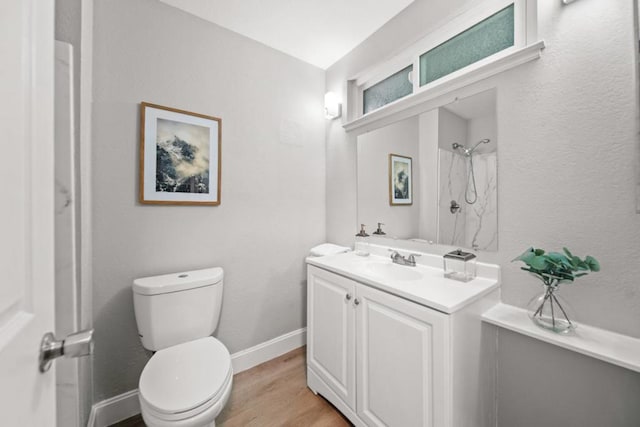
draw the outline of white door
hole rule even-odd
[[[343,402],[355,411],[355,311],[353,304],[356,282],[308,265],[308,319],[307,364]]]
[[[54,308],[54,190],[53,175],[54,157],[53,98],[54,2],[37,0],[2,0],[0,15],[0,53],[0,120],[2,164],[0,171],[2,190],[0,217],[0,382],[0,424],[8,426],[55,426],[55,373],[53,368],[44,374],[39,371],[39,346],[44,333],[53,330]]]
[[[449,393],[446,382],[449,377],[449,321],[447,315],[363,285],[358,285],[356,291],[357,298],[356,323],[357,349],[358,360],[357,364],[358,416],[369,426],[410,427],[441,427],[449,425],[448,416]]]

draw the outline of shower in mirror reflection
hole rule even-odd
[[[427,244],[431,242],[463,248],[496,252],[498,245],[497,162],[498,139],[495,90],[486,90],[455,101],[358,135],[357,140],[357,190],[358,223],[375,224],[384,218],[386,237]],[[399,206],[390,204],[388,191],[389,179],[388,157],[391,152],[413,158],[413,205]],[[478,200],[473,204],[466,203],[464,197],[469,163],[464,148],[473,153],[473,168]],[[460,144],[460,148],[453,149],[452,143]],[[488,138],[488,143],[477,143]]]
[[[478,197],[473,164],[473,154],[474,152],[480,144],[488,144],[491,139],[482,139],[471,148],[468,148],[461,144],[457,143],[453,143],[452,146],[453,150],[459,150],[464,156],[468,158],[468,163],[467,178],[465,192],[465,200],[467,204],[472,204],[476,203]]]
[[[439,109],[438,168],[439,195],[438,208],[438,231],[437,242],[477,250],[497,250],[497,137],[495,107],[473,99],[462,99]],[[460,209],[451,210],[453,201]]]

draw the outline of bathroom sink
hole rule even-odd
[[[423,277],[422,273],[414,267],[400,265],[387,262],[369,262],[364,267],[368,274],[384,280],[407,281],[419,280]]]

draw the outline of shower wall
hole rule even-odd
[[[466,225],[465,241],[464,246],[481,250],[497,251],[497,245],[497,157],[496,152],[482,154],[474,154],[473,159],[474,172],[478,197],[476,203],[471,205],[464,203],[463,207],[466,211],[465,217]],[[465,162],[468,168],[468,162]]]
[[[466,162],[463,156],[442,148],[439,148],[439,191],[438,214],[438,242],[446,245],[465,247],[467,222],[466,215],[467,210],[464,202],[464,198],[466,171]],[[452,213],[450,208],[453,200],[462,207],[457,212]]]

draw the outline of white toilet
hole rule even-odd
[[[230,354],[221,342],[210,336],[217,327],[221,307],[223,287],[223,271],[220,267],[202,270],[137,279],[133,281],[134,309],[140,338],[145,348],[156,352],[144,368],[139,381],[139,399],[144,422],[151,427],[188,427],[215,426],[215,420],[227,402],[231,392],[233,375]]]

